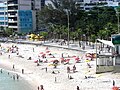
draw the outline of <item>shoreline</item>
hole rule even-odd
[[[25,81],[27,77],[28,82],[32,82],[31,86],[32,84],[34,89],[35,87],[36,89],[33,90],[37,90],[37,88],[38,86],[43,85],[46,87],[44,88],[52,88],[50,89],[44,89],[47,90],[54,90],[54,88],[58,88],[61,87],[60,85],[62,84],[63,87],[63,84],[61,82],[57,82],[60,83],[59,87],[56,87],[58,86],[56,82],[55,81],[54,79],[55,75],[51,74],[52,70],[55,70],[52,68],[51,70],[51,66],[49,69],[49,72],[47,73],[41,69],[47,67],[43,65],[42,66],[38,66],[32,61],[27,61],[27,58],[25,61],[25,58],[23,59],[19,57],[13,56],[11,54],[11,58],[9,59],[8,60],[8,55],[10,54],[6,53],[4,54],[1,56],[0,56],[2,60],[0,60],[5,62],[0,63],[1,64],[3,65],[1,66],[9,70],[13,69],[12,68],[12,65],[15,64],[16,72],[20,74],[21,74],[21,69],[24,68],[25,70],[25,75],[24,73],[25,77]],[[59,52],[60,51],[56,51],[60,49],[61,51],[65,49],[61,48],[51,47],[50,46],[51,50],[54,50],[55,48],[55,52]],[[34,67],[32,68],[27,68],[25,65],[25,64],[29,66],[30,63],[30,66]],[[2,45],[6,44],[5,45],[9,44],[11,45],[15,43],[2,43],[4,44]],[[36,47],[35,45],[25,45],[25,46]],[[42,47],[46,48],[46,46],[38,46],[40,49],[40,47],[44,48]],[[46,83],[50,83],[48,82],[52,82],[48,85],[46,85]],[[50,87],[54,85],[53,84],[56,85],[57,85],[57,86],[53,87]],[[24,46],[24,44],[15,44],[18,45],[22,45]],[[71,52],[73,50],[66,50]],[[67,72],[65,75],[67,79]],[[34,68],[35,69],[38,69],[36,70],[35,71],[34,73]],[[57,77],[61,75],[56,75]],[[49,80],[49,77],[53,77],[51,78]],[[15,61],[18,59],[18,62]],[[37,72],[39,71],[40,73]],[[60,89],[56,89],[58,90]]]
[[[3,63],[0,62],[0,69],[7,71],[8,73],[17,74],[19,75],[21,79],[22,79],[29,85],[30,85],[31,90],[38,90],[37,89],[37,86],[33,84],[35,83],[31,80],[30,81],[30,76],[28,79],[28,75],[23,74],[25,75],[23,75],[20,70],[20,68],[15,69],[17,70],[12,70],[12,63],[10,63],[7,61]],[[4,60],[5,60],[5,59],[4,58]],[[3,61],[3,60],[2,59],[2,61]],[[7,63],[6,64],[6,62],[7,62]],[[36,88],[36,89],[35,89],[35,88]]]

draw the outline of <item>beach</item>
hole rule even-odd
[[[9,70],[18,74],[31,84],[31,85],[33,88],[33,90],[38,90],[37,87],[43,84],[44,90],[77,90],[76,87],[79,86],[80,90],[111,90],[112,86],[112,81],[115,80],[117,85],[120,86],[119,81],[119,74],[113,74],[112,72],[100,74],[95,74],[95,61],[92,61],[88,63],[91,65],[91,68],[88,67],[86,62],[83,60],[76,64],[75,57],[77,57],[81,58],[84,54],[83,52],[78,51],[68,50],[61,48],[50,47],[42,46],[31,45],[10,43],[1,43],[1,47],[7,48],[12,46],[17,46],[18,48],[19,54],[17,54],[18,52],[13,53],[9,52],[5,52],[6,50],[2,51],[2,55],[0,55],[0,68],[3,68]],[[55,69],[53,65],[53,60],[58,60],[60,61],[62,57],[66,58],[67,60],[68,58],[70,59],[69,63],[66,63],[64,64],[60,62]],[[36,61],[40,60],[39,59],[45,62],[41,62],[40,61],[38,66],[36,62]],[[70,67],[70,73],[67,73],[67,67]],[[47,56],[44,58],[42,58],[41,55],[43,53]],[[73,72],[73,68],[74,64],[76,68],[75,72]],[[22,73],[22,68],[24,71],[23,75]],[[31,57],[31,60],[28,60],[29,57]],[[86,80],[85,76],[89,77]],[[14,71],[13,69],[13,64],[15,69]],[[47,60],[47,64],[45,61]],[[71,79],[68,77],[72,77]],[[51,52],[52,56],[50,54]],[[53,72],[54,70],[54,74]]]

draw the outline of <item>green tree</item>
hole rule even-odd
[[[40,35],[43,36],[44,41],[44,43],[48,35],[48,32],[40,32]]]
[[[3,36],[7,37],[11,35],[13,35],[13,29],[9,28],[7,28],[2,31],[3,32]]]

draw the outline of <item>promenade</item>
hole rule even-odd
[[[58,42],[52,41],[54,42],[50,41],[44,41],[46,42],[42,41],[38,41],[26,40],[19,39],[13,40],[8,40],[4,39],[6,40],[0,39],[1,42],[8,42],[17,43],[26,44],[39,45],[47,46],[52,47],[62,48],[72,50],[84,52],[91,50],[93,50],[95,50],[95,46],[94,45],[94,49],[93,49],[93,45],[92,47],[93,43],[92,45],[87,45],[85,41],[81,41],[81,48],[78,41],[75,41],[74,44],[71,40],[69,46],[66,44],[61,45],[60,43],[62,42]],[[83,50],[83,45],[85,47]]]

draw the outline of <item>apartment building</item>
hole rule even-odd
[[[110,6],[114,7],[119,6],[119,1],[117,0],[76,0],[76,5],[77,3],[78,8],[85,10],[89,10],[94,7],[96,6],[100,7],[105,6]]]
[[[0,0],[0,28],[1,26],[5,28],[7,27],[12,29],[16,32],[21,32],[25,33],[30,32],[36,30],[37,30],[38,24],[37,22],[39,21],[35,18],[37,18],[37,12],[43,8],[45,4],[45,0]]]
[[[0,1],[0,28],[1,26],[0,30],[5,28],[8,27],[8,23],[7,10],[7,2],[5,1]]]
[[[8,28],[12,28],[14,31],[19,32],[25,32],[25,33],[36,30],[36,14],[37,10],[41,10],[41,0],[7,0],[8,16]]]

